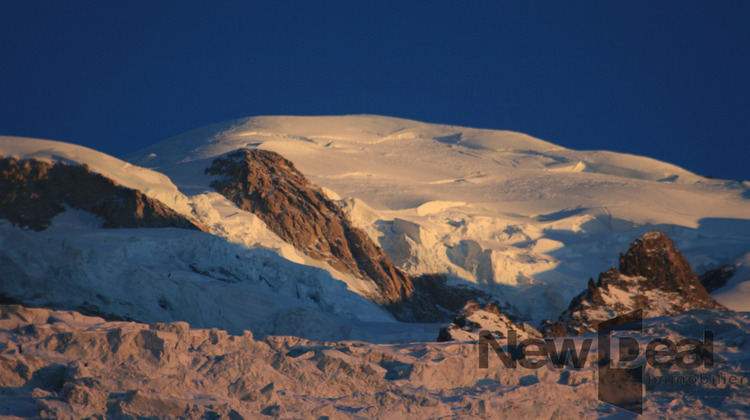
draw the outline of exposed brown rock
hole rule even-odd
[[[693,307],[716,308],[722,307],[707,292],[683,255],[676,249],[674,244],[668,236],[658,231],[653,231],[645,234],[631,244],[626,254],[620,256],[620,272],[626,276],[643,278],[639,285],[646,289],[657,289],[681,294],[685,300],[685,304]]]
[[[103,219],[105,228],[127,228],[172,227],[207,231],[195,221],[179,214],[162,203],[145,195],[139,191],[121,186],[114,181],[90,170],[85,165],[77,166],[58,162],[54,164],[35,160],[20,160],[12,158],[0,159],[0,218],[8,219],[16,225],[39,231],[47,228],[54,217],[65,210],[65,206],[91,213]]]
[[[366,279],[371,279],[378,287],[380,295],[369,298],[382,303],[394,303],[409,297],[414,289],[411,280],[397,268],[385,254],[364,232],[353,225],[336,203],[328,199],[320,189],[308,181],[294,166],[291,162],[274,152],[244,149],[214,160],[210,168],[206,169],[206,174],[221,176],[211,183],[212,187],[243,209],[252,212],[264,221],[269,228],[287,242],[314,259],[326,261],[335,269]]]
[[[619,270],[613,267],[600,274],[597,283],[590,279],[586,290],[572,299],[568,308],[557,321],[545,320],[539,329],[547,336],[580,335],[595,331],[598,322],[626,314],[638,309],[643,309],[645,317],[652,317],[676,314],[692,309],[702,308],[715,309],[726,309],[711,297],[685,259],[668,236],[658,231],[650,231],[634,241],[624,255],[620,255],[620,265]]]
[[[563,337],[568,335],[565,325],[560,320],[554,321],[550,319],[545,319],[541,324],[539,330],[544,336],[549,337]]]
[[[387,309],[399,319],[426,323],[449,322],[470,300],[484,304],[490,304],[501,307],[505,310],[513,310],[507,305],[502,305],[491,295],[472,284],[448,284],[447,279],[442,274],[424,274],[412,279],[415,291],[406,300],[387,305]]]

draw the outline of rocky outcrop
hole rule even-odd
[[[263,220],[269,228],[285,241],[312,258],[328,262],[334,269],[373,281],[378,288],[379,296],[370,296],[371,300],[387,304],[401,301],[412,295],[413,285],[409,278],[401,272],[377,245],[370,240],[366,233],[354,226],[337,204],[332,201],[317,187],[311,183],[287,160],[278,154],[270,151],[243,149],[214,160],[205,173],[218,176],[210,185],[242,209],[253,213]]]
[[[619,270],[614,267],[600,274],[596,282],[590,279],[586,290],[573,298],[568,308],[556,321],[546,320],[539,329],[547,336],[580,335],[595,331],[597,323],[631,312],[637,309],[643,309],[645,318],[676,314],[692,309],[702,308],[715,309],[726,309],[711,297],[688,263],[668,236],[658,231],[651,231],[633,242],[626,253],[619,258]]]
[[[502,306],[493,296],[471,283],[457,283],[450,284],[445,276],[440,274],[425,274],[412,278],[414,290],[408,298],[398,302],[386,305],[387,309],[399,319],[423,323],[440,323],[449,322],[465,305],[469,301],[473,301],[501,306],[505,309],[511,309],[508,305]]]
[[[479,339],[479,333],[484,330],[490,332],[497,338],[507,338],[510,330],[516,331],[516,337],[520,340],[531,337],[541,337],[541,333],[532,326],[502,312],[497,306],[490,303],[482,305],[470,300],[456,315],[452,323],[441,328],[438,336],[437,341],[474,341]]]
[[[114,181],[90,170],[84,165],[71,165],[59,162],[53,164],[35,160],[20,160],[12,158],[0,159],[0,218],[8,219],[15,225],[39,231],[47,228],[54,217],[66,210],[66,206],[90,213],[101,218],[105,228],[128,228],[171,227],[206,231],[198,222],[177,213],[162,203],[145,195],[139,191],[121,186]]]

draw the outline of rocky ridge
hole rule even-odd
[[[294,167],[293,163],[276,153],[263,150],[242,149],[220,158],[215,159],[210,167],[206,169],[206,174],[218,176],[210,185],[245,211],[252,212],[262,219],[271,230],[284,240],[314,259],[326,261],[336,270],[374,281],[379,291],[379,296],[370,296],[371,300],[386,304],[399,302],[409,297],[413,290],[412,282],[363,231],[355,227],[337,204],[330,200],[321,189],[312,184]]]
[[[503,303],[489,293],[470,283],[451,283],[445,275],[435,274],[426,274],[412,278],[414,291],[408,299],[385,306],[398,319],[405,319],[411,322],[426,323],[441,323],[453,319],[457,312],[466,306],[467,302],[476,302],[498,308],[515,319],[514,314],[518,313],[517,309],[508,303]]]
[[[0,218],[11,220],[14,225],[38,231],[46,229],[54,217],[65,211],[67,207],[87,212],[103,219],[103,228],[138,228],[169,227],[207,231],[196,220],[179,214],[164,204],[143,194],[139,191],[121,186],[114,181],[100,174],[92,172],[86,165],[70,165],[62,162],[52,163],[28,159],[0,158]]]

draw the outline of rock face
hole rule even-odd
[[[252,212],[264,221],[269,228],[287,242],[314,259],[327,261],[334,269],[373,281],[379,290],[379,295],[370,297],[373,301],[389,304],[408,298],[414,289],[409,278],[399,270],[385,254],[364,232],[353,225],[336,203],[328,199],[320,189],[311,183],[296,169],[292,163],[276,153],[268,151],[243,149],[214,160],[211,166],[206,170],[206,174],[220,176],[210,185],[242,209]]]
[[[547,336],[579,335],[596,331],[596,323],[643,308],[645,318],[676,314],[692,309],[702,308],[713,309],[726,309],[711,297],[685,259],[666,234],[652,230],[633,242],[626,253],[619,258],[619,270],[614,267],[600,274],[596,283],[590,278],[587,290],[573,298],[568,308],[556,322],[547,319],[539,329]]]
[[[454,318],[453,323],[441,328],[437,341],[473,341],[479,339],[479,333],[483,330],[489,331],[497,338],[507,338],[508,332],[513,329],[516,333],[516,337],[520,340],[531,337],[541,337],[541,333],[533,327],[501,312],[496,305],[488,303],[483,306],[473,301],[469,301]]]
[[[709,293],[722,287],[734,276],[739,266],[737,265],[729,265],[713,270],[707,271],[699,277],[701,282]]]
[[[33,160],[19,160],[12,158],[0,159],[0,218],[8,219],[16,225],[39,231],[47,228],[55,216],[65,211],[65,206],[90,213],[103,219],[103,228],[126,228],[171,227],[207,231],[195,221],[179,214],[162,203],[147,196],[139,191],[121,186],[112,180],[89,170],[86,166],[70,165],[58,162],[54,164]]]
[[[496,305],[501,305],[492,295],[471,284],[449,284],[445,276],[438,274],[424,274],[412,279],[414,290],[409,298],[399,302],[387,305],[387,309],[399,319],[422,323],[443,323],[454,318],[457,312],[463,308],[469,300]],[[511,309],[506,304],[503,309]]]

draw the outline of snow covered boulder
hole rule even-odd
[[[506,315],[499,310],[497,306],[488,303],[482,307],[474,301],[469,301],[455,317],[452,323],[441,328],[437,341],[470,341],[479,339],[479,333],[484,330],[489,331],[498,338],[506,338],[510,330],[515,330],[517,339],[542,336],[540,332],[531,326],[520,321],[515,317]]]

